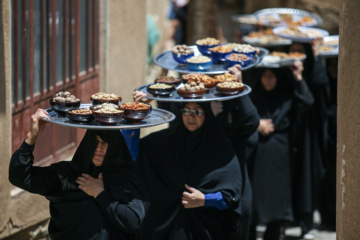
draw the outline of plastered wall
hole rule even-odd
[[[359,13],[360,9],[360,3],[356,1],[341,0],[340,23],[340,42],[339,57],[338,80],[338,112],[337,121],[338,125],[337,140],[337,240],[348,240],[359,239],[360,233],[360,161],[360,96],[359,92],[360,88],[360,80],[359,82],[360,70],[359,66],[360,60],[360,49],[359,45],[360,33],[359,29],[360,17]]]
[[[105,62],[101,66],[106,73],[102,74],[100,79],[101,85],[101,90],[106,92],[119,94],[123,98],[123,102],[132,101],[132,91],[137,87],[144,84],[145,78],[147,46],[146,19],[146,0],[108,0],[107,5],[107,15],[106,32],[105,30],[106,37],[102,36],[102,41],[107,41],[107,47],[101,50],[108,52],[101,54],[106,56]]]

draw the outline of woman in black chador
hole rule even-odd
[[[303,235],[307,233],[313,226],[313,213],[317,205],[320,189],[320,184],[325,172],[325,167],[327,147],[327,138],[328,118],[327,114],[330,96],[330,91],[329,82],[325,68],[318,54],[318,43],[311,45],[309,44],[293,43],[290,49],[290,53],[295,51],[305,53],[307,57],[304,64],[304,70],[303,75],[304,79],[308,85],[310,90],[314,97],[314,103],[312,107],[297,116],[295,141],[296,155],[294,165],[294,198],[294,212],[296,220],[302,227]]]
[[[178,115],[179,121],[168,129],[152,134],[140,140],[139,166],[146,180],[147,186],[151,193],[149,211],[142,228],[141,233],[142,239],[191,240],[208,240],[213,239],[219,240],[232,239],[238,227],[239,217],[241,212],[240,203],[242,184],[241,173],[239,163],[231,144],[217,124],[209,103],[188,103],[181,107],[183,113]]]
[[[9,179],[12,184],[27,191],[45,196],[50,202],[50,212],[51,218],[49,226],[49,234],[52,239],[71,239],[77,240],[82,239],[86,240],[93,239],[133,239],[145,216],[146,204],[144,197],[143,184],[140,180],[129,151],[123,137],[119,131],[102,131],[88,130],[81,142],[72,160],[56,163],[46,167],[33,166],[34,158],[32,154],[37,137],[44,128],[45,122],[40,119],[48,117],[45,110],[39,109],[32,117],[31,127],[23,144],[12,156],[9,171]]]
[[[293,221],[291,186],[291,152],[290,135],[295,111],[303,109],[310,106],[313,102],[313,98],[308,88],[306,83],[302,78],[302,73],[303,67],[301,62],[296,62],[292,72],[287,69],[261,69],[260,76],[256,85],[250,96],[254,104],[257,108],[261,119],[257,132],[258,136],[258,141],[255,146],[254,154],[250,160],[252,165],[250,174],[253,192],[253,220],[252,235],[251,239],[256,239],[255,234],[255,228],[257,224],[267,224],[267,229],[264,236],[264,240],[270,240],[279,239],[280,235],[280,230],[282,223]]]

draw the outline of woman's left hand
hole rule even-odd
[[[228,67],[229,72],[237,78],[240,83],[242,83],[242,70],[241,65],[237,64],[235,64],[235,65],[229,68]]]
[[[105,190],[103,182],[103,176],[101,172],[98,177],[99,178],[93,178],[92,176],[83,173],[76,181],[79,185],[79,188],[87,194],[94,197],[95,198],[103,191]]]
[[[189,191],[190,191],[190,193],[186,191],[183,192],[182,203],[183,204],[185,208],[194,208],[204,206],[205,202],[205,197],[203,193],[196,189],[189,186],[185,184],[186,189]]]

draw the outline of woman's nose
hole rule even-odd
[[[102,148],[102,147],[101,143],[98,143],[96,149],[97,150],[101,150]]]

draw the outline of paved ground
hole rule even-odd
[[[286,229],[285,233],[285,237],[280,239],[281,240],[307,240],[311,239],[316,240],[336,240],[336,234],[335,232],[331,232],[314,230],[310,231],[310,235],[311,234],[313,238],[301,238],[299,237],[301,233],[301,229],[300,227],[296,227],[294,228],[290,228]],[[262,240],[262,236],[266,228],[263,226],[258,226],[257,228],[258,232],[258,236],[257,240]]]
[[[301,227],[294,227],[286,229],[285,233],[285,237],[280,240],[306,240],[310,239],[317,240],[336,240],[336,232],[320,231],[315,229],[310,231],[309,233],[314,237],[312,238],[300,238],[301,231]],[[257,229],[259,238],[256,240],[262,240],[262,236],[267,227],[263,226],[258,226]],[[320,224],[320,215],[318,211],[314,211],[314,223],[316,224]]]

